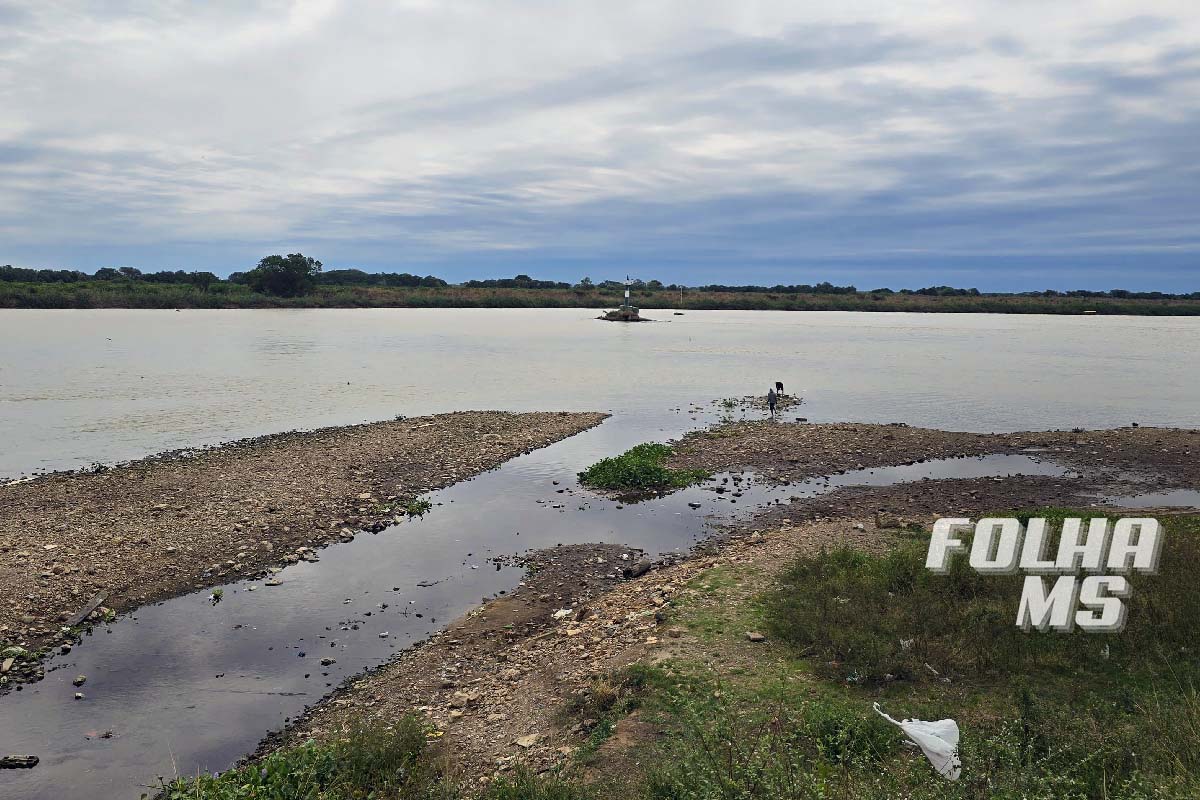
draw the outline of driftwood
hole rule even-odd
[[[638,577],[649,571],[652,565],[652,560],[644,559],[631,566],[624,568],[623,575],[626,579],[630,579]]]
[[[107,596],[106,592],[102,591],[95,594],[80,611],[66,622],[66,627],[73,627],[79,624],[104,602]]]

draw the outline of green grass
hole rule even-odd
[[[981,576],[968,566],[965,558],[954,559],[948,575],[935,575],[924,567],[928,537],[904,539],[885,555],[873,556],[845,548],[797,560],[784,574],[766,602],[773,634],[812,654],[834,678],[877,685],[892,680],[935,681],[927,663],[943,677],[995,678],[1016,672],[1040,671],[1105,675],[1143,669],[1155,670],[1164,659],[1180,652],[1200,652],[1200,593],[1194,591],[1195,576],[1200,573],[1200,525],[1190,518],[1167,521],[1160,574],[1130,576],[1129,623],[1120,635],[1025,633],[1015,626],[1023,576]]]
[[[410,800],[455,797],[427,749],[426,731],[416,719],[405,718],[392,728],[365,728],[330,744],[309,743],[276,752],[257,762],[213,776],[207,775],[175,780],[161,788],[161,800],[346,800]]]
[[[665,466],[673,451],[669,445],[657,443],[644,443],[636,446],[618,456],[602,459],[578,474],[583,485],[593,488],[638,492],[685,487],[708,478],[710,474],[702,470],[676,470]]]

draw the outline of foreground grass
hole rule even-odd
[[[728,574],[693,583],[707,602],[680,609],[679,621],[697,634],[709,655],[705,663],[669,663],[657,699],[661,722],[671,733],[653,762],[666,765],[649,775],[645,796],[656,798],[1105,798],[1200,797],[1200,669],[1200,607],[1191,586],[1200,563],[1200,526],[1195,518],[1169,520],[1160,575],[1135,577],[1128,628],[1118,636],[1024,634],[1014,626],[1020,582],[959,572],[937,577],[923,570],[924,541],[903,540],[882,557],[844,550],[798,559],[756,596],[739,597]],[[957,784],[937,778],[923,758],[899,747],[900,733],[873,715],[870,703],[880,700],[894,715],[933,719],[955,717],[962,731],[963,777]],[[763,623],[779,644],[764,649],[742,642],[747,626]]]
[[[636,446],[618,456],[602,459],[578,474],[583,485],[593,488],[635,492],[685,487],[708,478],[710,474],[702,470],[676,470],[665,466],[673,451],[669,445],[654,443],[644,443]]]
[[[310,742],[273,753],[260,762],[233,769],[218,775],[201,775],[188,779],[179,779],[163,786],[155,800],[583,800],[594,796],[593,789],[555,775],[536,776],[521,771],[501,779],[478,791],[467,790],[456,778],[428,741],[427,731],[420,721],[412,717],[399,720],[395,726],[364,728],[332,743]]]
[[[397,800],[452,797],[437,765],[428,750],[426,732],[418,721],[404,718],[393,728],[365,728],[333,743],[319,744],[312,742],[273,753],[260,762],[233,769],[218,775],[200,775],[190,779],[179,779],[163,787],[159,797],[164,800],[355,800],[362,798]]]

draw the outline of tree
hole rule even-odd
[[[287,256],[273,255],[263,258],[255,269],[245,274],[245,281],[256,291],[283,297],[293,297],[305,294],[312,288],[321,272],[322,263],[299,253],[294,253]]]
[[[206,271],[199,271],[191,273],[188,277],[188,282],[199,288],[202,292],[207,292],[210,286],[219,280],[214,273]]]
[[[121,267],[119,270],[120,274],[124,277],[131,280],[142,278],[142,273],[139,269],[130,267]]]
[[[589,289],[593,288],[593,283],[590,277],[584,276],[579,283],[576,288],[583,289]]]

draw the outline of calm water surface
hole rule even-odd
[[[694,401],[761,393],[777,379],[808,399],[803,414],[813,420],[897,421],[970,430],[1006,430],[1079,426],[1200,425],[1200,318],[1178,318],[792,312],[650,312],[664,322],[631,326],[595,321],[593,310],[380,310],[0,311],[0,476],[133,458],[164,450],[271,432],[460,409],[591,410],[656,413]]]

